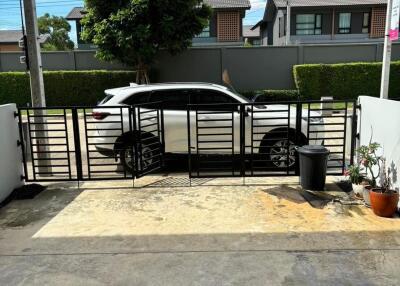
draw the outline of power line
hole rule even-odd
[[[46,2],[38,2],[36,5],[36,7],[50,6],[67,6],[63,3],[66,3],[74,5],[80,3],[78,4],[83,4],[83,1],[78,0],[74,0],[70,1],[60,0],[61,1],[56,1],[50,2],[52,1]],[[14,3],[9,3],[5,4],[2,4],[1,7],[10,8],[19,8],[19,5],[15,5]]]
[[[55,4],[51,4],[47,5],[39,5],[35,6],[38,8],[53,7],[64,7],[68,8],[66,7],[69,7],[64,4],[59,5]],[[13,7],[9,6],[10,7],[4,7],[7,9],[19,9],[18,5]],[[71,3],[73,5],[75,5],[74,3],[68,2]],[[77,6],[79,4],[77,3],[76,3]]]
[[[49,1],[37,1],[36,4],[46,4],[57,3],[61,3],[78,2],[77,0],[73,0],[69,1],[65,0],[56,1],[53,0]],[[17,1],[4,1],[0,0],[0,3],[5,3],[5,5],[18,5],[19,2]],[[81,2],[83,3],[83,1],[80,1],[79,2]]]

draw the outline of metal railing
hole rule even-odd
[[[164,165],[164,117],[162,108],[152,109],[148,108],[152,103],[137,106],[99,107],[63,107],[41,108],[20,108],[18,113],[22,148],[23,152],[24,176],[25,181],[79,181],[102,180],[124,180],[137,178],[158,170]],[[150,136],[153,144],[148,144]],[[125,160],[120,159],[122,154]],[[130,169],[128,164],[132,164]]]
[[[186,130],[179,130],[179,135],[187,142],[188,168],[190,178],[204,177],[294,176],[299,174],[298,158],[294,147],[306,144],[324,144],[331,152],[328,167],[328,175],[342,175],[346,165],[353,162],[356,131],[356,103],[352,101],[292,101],[284,102],[213,104],[191,104],[179,113],[187,122],[187,135],[182,135]],[[101,180],[124,180],[138,178],[160,170],[165,165],[165,152],[171,149],[174,139],[169,136],[166,143],[164,123],[165,119],[163,105],[158,102],[132,106],[104,107],[64,107],[42,108],[20,108],[18,113],[23,149],[23,159],[26,181],[78,181]],[[169,124],[173,124],[173,120],[168,120]]]
[[[308,144],[322,144],[330,150],[330,156],[328,164],[328,175],[342,175],[346,165],[353,163],[356,128],[356,101],[333,101],[316,101],[276,102],[232,104],[190,104],[187,111],[188,131],[189,176],[193,178],[212,177],[243,177],[266,176],[293,176],[299,174],[298,157],[294,147]]]

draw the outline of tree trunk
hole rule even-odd
[[[148,75],[148,67],[139,60],[139,62],[137,66],[136,83],[139,84],[149,84],[150,82]]]

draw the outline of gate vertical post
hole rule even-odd
[[[191,142],[191,105],[188,105],[187,108],[187,130],[188,148],[188,163],[189,175],[189,179],[193,178],[192,177],[192,161]],[[190,181],[191,183],[191,180]]]
[[[73,106],[72,111],[72,118],[74,134],[75,155],[77,172],[77,180],[79,181],[83,181],[82,164],[81,146],[80,139],[80,135],[79,122],[77,108]],[[86,151],[89,152],[89,150]]]
[[[352,120],[351,125],[352,123],[351,141],[350,152],[350,165],[354,165],[355,149],[356,141],[355,141],[357,134],[358,119],[357,116],[357,100],[355,100],[354,102],[353,100],[353,105]]]
[[[140,140],[140,138],[138,135],[138,124],[140,125],[140,121],[139,123],[137,123],[136,106],[132,106],[131,108],[131,112],[133,129],[132,128],[133,136],[133,146],[134,150],[133,156],[134,156],[133,160],[134,164],[134,173],[133,175],[135,179],[138,176],[139,172],[139,168],[138,164],[140,159],[139,158],[138,145],[138,140]],[[140,112],[140,110],[137,111]],[[141,143],[141,142],[139,143],[140,145]]]
[[[295,145],[297,146],[300,144],[301,140],[301,136],[302,132],[301,127],[302,129],[302,102],[298,101],[297,100],[296,107],[296,117],[295,136]],[[295,163],[295,175],[298,176],[300,175],[300,170],[298,156],[296,156]]]
[[[26,149],[25,140],[29,138],[24,138],[22,117],[21,112],[22,112],[21,109],[18,109],[17,113],[14,115],[18,117],[18,125],[20,141],[20,145],[22,153],[22,157],[24,170],[23,180],[29,180],[28,173],[26,153]],[[33,159],[33,154],[32,156],[32,161]]]
[[[165,131],[164,114],[164,109],[163,104],[161,104],[160,115],[161,119],[160,117],[161,123],[160,121],[161,129],[161,141],[162,147],[161,145],[162,151],[162,158],[161,156],[162,163],[162,167],[165,167],[165,150],[166,146],[165,141]]]
[[[245,115],[245,110],[246,106],[243,104],[241,104],[240,107],[240,153],[241,167],[241,171],[240,173],[243,178],[245,177],[246,170],[244,169],[246,168],[245,165],[245,118],[244,113]]]

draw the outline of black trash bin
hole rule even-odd
[[[300,174],[300,180],[302,188],[307,190],[320,191],[324,190],[326,180],[327,166],[330,151],[323,146],[317,145],[309,145],[305,146],[296,148],[296,149],[299,154]]]

